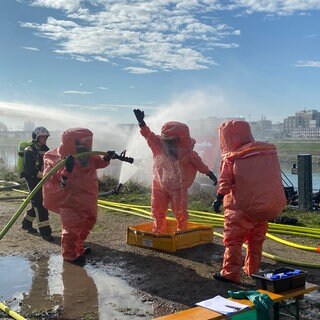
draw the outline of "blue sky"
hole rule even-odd
[[[276,123],[282,122],[284,118],[306,108],[320,110],[320,0],[187,0],[183,1],[157,0],[67,0],[0,0],[0,7],[0,121],[6,121],[12,129],[22,127],[23,121],[31,115],[38,125],[64,127],[87,124],[135,123],[132,108],[141,107],[151,118],[161,114],[167,120],[203,119],[210,116],[225,117],[243,116],[247,121],[259,120],[262,116]]]

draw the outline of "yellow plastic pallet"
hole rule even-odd
[[[175,220],[167,220],[167,228],[165,233],[160,234],[152,232],[153,222],[151,222],[134,226],[129,226],[127,229],[127,244],[137,246],[171,252],[175,252],[181,249],[190,248],[201,244],[212,243],[213,239],[213,227],[207,226],[201,224],[188,222],[188,225],[186,229],[182,231],[176,231],[177,223]]]

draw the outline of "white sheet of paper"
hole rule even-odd
[[[245,309],[249,309],[249,306],[227,299],[219,295],[212,298],[195,304],[197,305],[217,312],[226,315],[235,313]]]

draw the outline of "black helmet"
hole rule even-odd
[[[32,139],[35,141],[39,140],[38,139],[38,137],[43,136],[48,136],[46,137],[50,136],[50,134],[48,130],[44,127],[37,127],[33,130],[32,135]]]

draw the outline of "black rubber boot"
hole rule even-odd
[[[36,229],[32,227],[32,223],[30,221],[24,220],[23,219],[22,225],[22,229],[28,232],[29,233],[33,233],[31,234],[37,233],[37,229]]]
[[[86,257],[83,255],[78,256],[75,260],[69,262],[71,263],[79,266],[84,266],[86,262]]]
[[[224,282],[233,283],[237,283],[229,279],[224,277],[225,276],[222,276],[220,272],[217,272],[213,274],[213,278],[216,280]]]
[[[54,237],[51,235],[43,235],[41,236],[43,240],[50,242],[53,242],[54,241]]]

